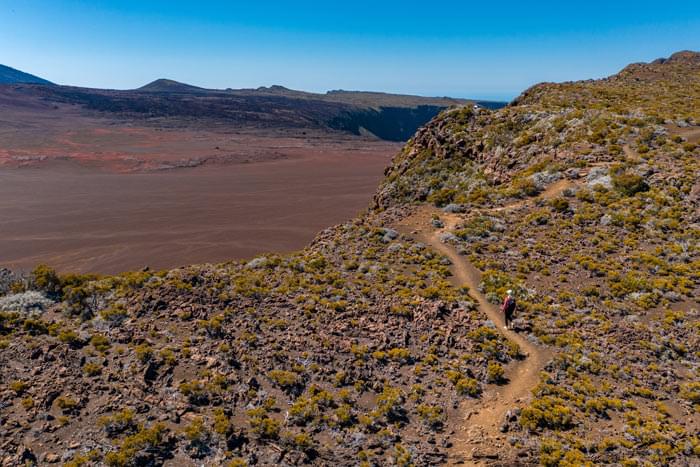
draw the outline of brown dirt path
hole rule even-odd
[[[669,130],[669,134],[672,136],[681,136],[686,139],[690,143],[700,143],[700,128],[696,127],[690,127],[682,128],[674,126],[666,126]]]
[[[504,320],[502,314],[496,305],[490,303],[483,294],[477,291],[482,275],[467,259],[459,255],[453,247],[440,241],[440,234],[452,230],[459,221],[459,217],[453,214],[440,213],[445,226],[441,229],[428,230],[433,209],[425,209],[410,218],[410,226],[420,239],[452,261],[451,271],[455,285],[467,286],[479,307],[496,325],[499,331],[507,338],[518,344],[526,359],[513,363],[507,370],[508,383],[504,385],[491,385],[484,393],[481,399],[464,401],[460,409],[460,422],[455,437],[452,441],[454,446],[449,458],[449,465],[480,465],[481,458],[492,458],[502,445],[506,445],[506,437],[499,429],[508,410],[522,405],[531,395],[531,390],[538,382],[539,373],[550,357],[550,352],[533,344],[517,333],[504,329]]]
[[[534,199],[550,199],[559,195],[567,188],[575,186],[575,184],[570,180],[562,179],[553,183],[549,186]],[[514,202],[503,206],[481,210],[483,212],[495,212],[520,208],[532,203],[533,202],[531,198]]]
[[[532,396],[531,392],[538,382],[540,372],[552,356],[552,351],[528,341],[524,336],[504,328],[504,318],[498,306],[489,302],[484,294],[478,291],[481,280],[481,273],[466,258],[462,256],[450,245],[442,242],[440,236],[454,229],[461,219],[459,215],[445,213],[427,205],[402,222],[401,229],[410,232],[451,260],[452,279],[455,285],[466,286],[482,311],[496,324],[498,330],[508,339],[518,344],[525,358],[509,365],[506,375],[508,382],[503,385],[490,385],[479,400],[466,400],[460,407],[460,422],[453,440],[453,446],[447,465],[483,465],[489,462],[496,462],[504,446],[508,446],[507,434],[499,431],[507,411],[525,405]],[[540,199],[550,199],[560,195],[562,191],[577,184],[569,180],[560,180],[550,186],[537,197],[490,209],[496,211],[521,208]],[[445,225],[439,229],[432,228],[430,220],[437,213]]]

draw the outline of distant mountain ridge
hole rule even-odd
[[[161,78],[134,90],[136,92],[169,93],[224,94],[266,96],[280,96],[294,98],[318,99],[324,101],[335,102],[374,108],[390,106],[395,107],[414,107],[418,105],[430,105],[444,107],[455,105],[465,105],[476,101],[469,99],[442,97],[431,97],[370,91],[331,90],[324,93],[317,93],[292,89],[279,85],[263,86],[253,89],[235,89],[231,88],[221,89],[204,88],[168,79]]]
[[[212,123],[242,127],[302,129],[311,128],[345,132],[357,135],[373,135],[383,140],[406,141],[419,128],[446,108],[476,105],[489,108],[503,107],[506,103],[482,101],[444,97],[427,97],[374,92],[333,90],[323,94],[289,89],[279,85],[249,89],[208,89],[168,79],[158,79],[139,88],[130,90],[95,89],[60,85],[44,86],[49,81],[3,66],[0,70],[8,70],[5,80],[0,79],[0,83],[13,86],[12,90],[0,90],[43,100],[80,105],[89,110],[117,115],[121,118],[156,119],[168,118],[191,123],[205,120]]]
[[[37,76],[27,73],[21,71],[5,65],[0,65],[0,84],[37,84],[50,85],[54,83]]]

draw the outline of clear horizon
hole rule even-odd
[[[598,78],[614,74],[630,62],[649,61],[684,49],[700,50],[700,5],[691,3],[661,9],[656,2],[623,0],[613,5],[600,1],[563,3],[546,1],[533,6],[511,1],[501,2],[498,8],[447,1],[435,7],[414,1],[325,5],[307,1],[295,2],[274,1],[256,5],[229,2],[78,0],[6,0],[0,10],[0,63],[61,84],[100,88],[132,89],[162,77],[206,88],[254,88],[276,84],[294,89],[317,92],[339,89],[508,101],[536,82]]]

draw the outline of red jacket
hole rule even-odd
[[[516,304],[515,300],[514,298],[510,296],[506,296],[501,307],[501,311],[505,313],[508,311],[512,312],[515,310]]]

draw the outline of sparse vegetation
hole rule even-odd
[[[70,465],[160,465],[173,456],[188,456],[200,463],[241,465],[282,463],[319,465],[331,458],[339,465],[442,465],[464,406],[476,410],[497,391],[507,390],[524,363],[534,360],[528,342],[546,347],[537,386],[511,406],[487,439],[501,462],[552,465],[682,465],[699,459],[700,442],[687,421],[700,407],[698,335],[700,276],[700,230],[697,226],[698,149],[684,139],[685,129],[697,126],[697,66],[672,62],[633,67],[608,80],[535,86],[509,107],[495,111],[460,108],[448,110],[418,133],[395,159],[371,209],[358,218],[326,230],[306,249],[286,255],[269,255],[249,261],[185,267],[162,272],[142,271],[113,276],[60,275],[45,265],[4,291],[0,321],[0,363],[11,370],[2,387],[3,443],[15,462],[28,432]],[[515,329],[523,349],[479,310],[466,288],[453,286],[449,260],[408,233],[401,219],[414,215],[447,242],[482,273],[478,292],[497,305],[510,288],[518,302]],[[411,204],[455,205],[435,216],[416,214]],[[66,451],[76,441],[95,452]]]

